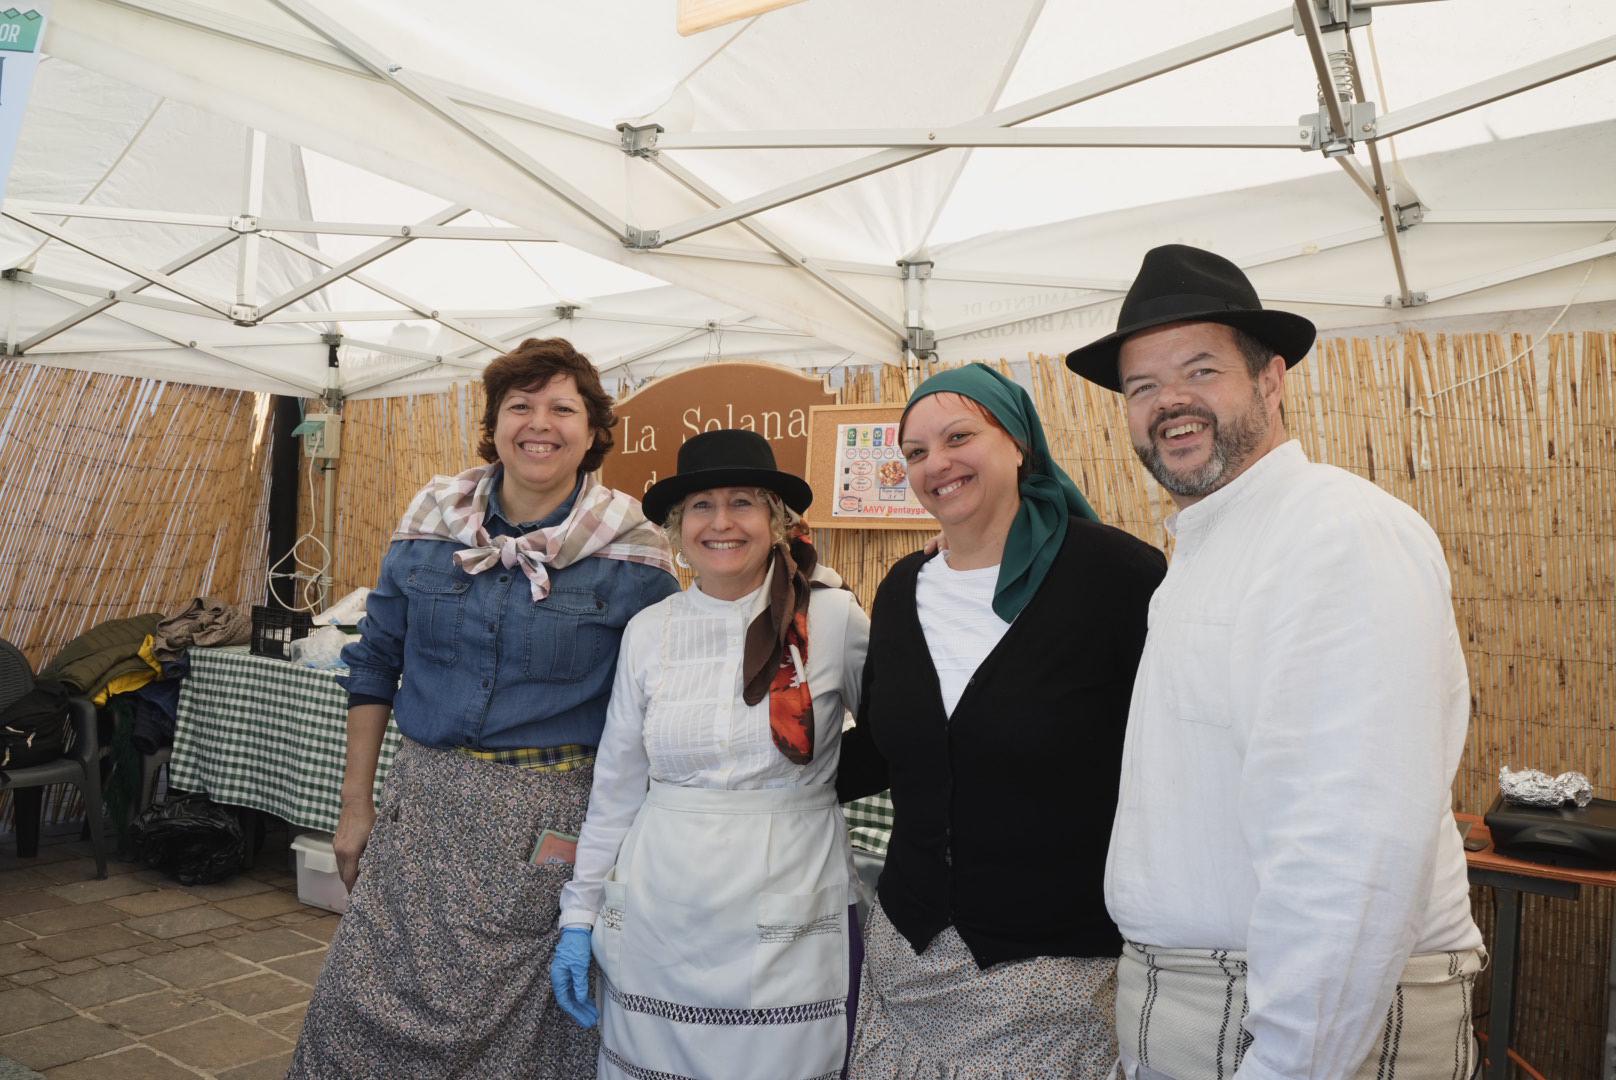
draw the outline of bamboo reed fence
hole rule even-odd
[[[102,622],[148,612],[175,613],[196,596],[214,595],[236,603],[263,599],[267,529],[269,398],[262,395],[38,366],[24,361],[0,360],[0,637],[17,645],[37,670],[71,639]],[[48,795],[42,816],[48,823],[80,814],[78,795],[57,788]],[[10,828],[10,793],[0,795],[0,829]]]
[[[1518,335],[1409,335],[1399,338],[1325,340],[1287,376],[1286,424],[1311,457],[1361,474],[1420,510],[1442,538],[1452,571],[1455,611],[1470,668],[1474,720],[1454,788],[1455,808],[1481,813],[1491,803],[1499,765],[1584,770],[1601,796],[1616,796],[1616,498],[1616,333],[1556,334],[1534,343]],[[264,404],[246,395],[73,374],[0,361],[0,635],[20,640],[35,660],[96,621],[154,608],[207,591],[245,600],[263,595]],[[411,496],[431,475],[474,465],[483,394],[473,383],[438,394],[347,403],[335,509],[334,596],[373,582],[391,530]],[[1605,1025],[1612,897],[1590,890],[1577,902],[1527,897],[1517,1012],[1520,1052],[1548,1077],[1596,1076]],[[1106,520],[1171,551],[1163,522],[1173,507],[1133,457],[1119,398],[1068,374],[1057,357],[1030,357],[999,366],[1032,390],[1054,453]],[[815,542],[867,605],[886,567],[924,541],[926,532],[824,530]],[[903,400],[901,371],[840,371],[844,403]],[[301,503],[302,528],[318,535],[321,490]],[[1478,890],[1473,906],[1490,940],[1493,917],[1490,895]]]

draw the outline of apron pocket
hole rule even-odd
[[[843,881],[808,894],[761,894],[758,898],[754,956],[751,983],[751,1008],[770,1008],[844,999],[848,992],[848,885]]]
[[[624,882],[608,878],[602,882],[603,892],[602,906],[597,916],[592,942],[595,959],[607,979],[615,983],[619,982],[618,971],[621,963],[624,928],[628,899],[628,889]]]

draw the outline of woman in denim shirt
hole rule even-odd
[[[393,537],[360,629],[363,639],[344,650],[350,699],[347,759],[335,852],[351,899],[311,1002],[292,1067],[293,1077],[585,1077],[593,1074],[597,1037],[561,1017],[545,969],[555,943],[559,891],[571,875],[572,843],[583,819],[623,628],[636,612],[678,590],[665,540],[630,497],[603,487],[592,475],[610,448],[614,415],[595,369],[563,339],[529,340],[484,370],[483,466],[434,481],[416,495]],[[404,739],[377,804],[371,794],[389,709]]]

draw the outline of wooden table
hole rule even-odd
[[[1468,838],[1486,841],[1479,851],[1465,851],[1470,883],[1493,888],[1498,901],[1493,954],[1492,996],[1489,1011],[1487,1080],[1504,1080],[1509,1072],[1507,1051],[1511,1044],[1521,917],[1520,895],[1524,892],[1569,899],[1579,899],[1582,886],[1616,888],[1616,872],[1563,867],[1531,862],[1499,853],[1493,847],[1490,831],[1479,814],[1456,813],[1457,821],[1470,823]],[[1612,994],[1607,1019],[1607,1032],[1600,1075],[1606,1080],[1616,1077],[1616,994]],[[1616,936],[1609,959],[1609,984],[1616,987]]]

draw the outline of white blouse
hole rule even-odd
[[[870,621],[850,591],[823,587],[810,592],[807,669],[816,729],[813,760],[804,765],[793,764],[775,746],[770,735],[768,697],[751,707],[742,700],[742,658],[746,629],[767,604],[767,581],[757,590],[734,602],[712,598],[694,586],[639,612],[625,628],[604,729],[598,750],[588,812],[578,841],[574,878],[562,891],[560,925],[592,927],[602,899],[601,883],[616,861],[618,851],[645,798],[650,779],[679,786],[729,790],[749,790],[831,784],[835,779],[844,712],[857,710]]]
[[[1000,568],[998,564],[977,569],[957,570],[948,565],[946,550],[922,565],[916,584],[917,613],[939,683],[946,714],[950,716],[974,673],[1003,637],[1010,625],[993,610],[992,603]]]

